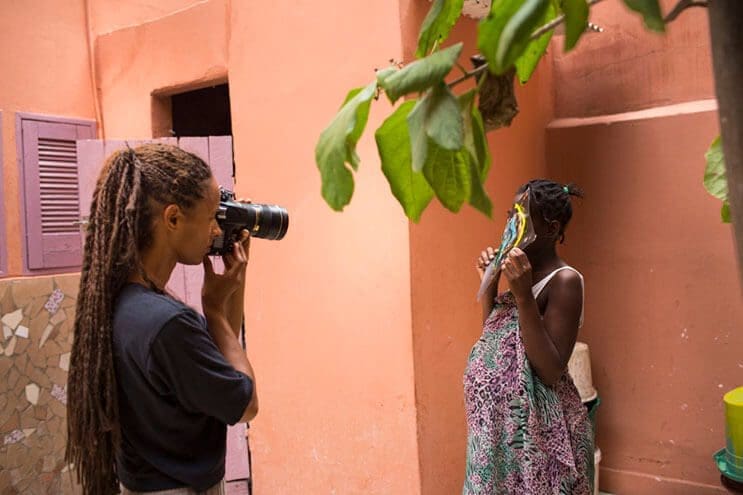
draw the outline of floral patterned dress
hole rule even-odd
[[[466,469],[463,494],[558,495],[589,495],[593,493],[594,443],[592,426],[572,380],[566,371],[553,387],[545,386],[533,371],[527,359],[519,327],[517,306],[511,293],[507,292],[496,298],[494,308],[485,323],[482,336],[472,349],[464,377],[465,400],[468,432]]]

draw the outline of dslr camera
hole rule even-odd
[[[277,205],[257,204],[249,204],[236,202],[234,192],[220,187],[220,205],[216,217],[222,233],[213,240],[209,255],[224,255],[232,252],[234,243],[239,241],[242,230],[247,229],[253,237],[275,240],[282,240],[288,229],[289,219],[287,210]]]

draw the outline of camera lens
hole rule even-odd
[[[250,229],[252,237],[262,238],[272,240],[279,240],[283,238],[288,229],[289,219],[287,210],[277,205],[267,205],[253,204],[252,206],[255,212],[255,221],[254,226]]]

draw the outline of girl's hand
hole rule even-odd
[[[240,245],[244,254],[245,262],[242,268],[243,275],[244,274],[249,260],[250,238],[251,240],[250,232],[244,229],[241,233],[241,236],[239,241],[235,243],[232,253],[229,253],[223,256],[223,260],[225,265],[226,270],[229,270],[235,263],[238,257],[237,247]]]
[[[225,271],[221,274],[215,273],[210,258],[206,255],[203,260],[204,272],[204,284],[202,290],[202,305],[205,315],[210,312],[217,312],[224,314],[226,302],[237,290],[243,286],[244,282],[245,269],[247,265],[247,255],[243,247],[243,242],[235,242],[232,254],[225,256]]]
[[[531,287],[532,289],[532,268],[527,256],[520,248],[513,248],[508,253],[501,266],[502,270],[508,281],[512,293],[517,301],[532,296]]]
[[[495,258],[498,252],[491,247],[487,247],[480,255],[477,260],[475,267],[481,280],[483,278],[485,271],[487,267]]]
[[[244,230],[241,232],[241,236],[238,242],[241,244],[245,254],[246,263],[243,267],[243,273],[244,273],[249,259],[250,237],[250,233],[248,230]],[[233,252],[223,256],[223,260],[226,268],[228,271],[235,261],[236,257],[236,253],[233,248]],[[242,198],[238,200],[239,203],[250,204],[252,203],[251,199],[242,199]]]

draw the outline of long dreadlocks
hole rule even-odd
[[[161,144],[149,144],[115,152],[105,163],[94,192],[85,241],[82,271],[74,325],[74,335],[68,380],[68,402],[67,407],[68,437],[65,460],[74,465],[84,495],[101,495],[119,492],[115,468],[115,451],[120,440],[117,388],[112,351],[112,317],[116,298],[134,269],[148,281],[141,264],[141,253],[151,245],[153,220],[160,207],[173,203],[186,210],[204,196],[205,181],[211,177],[210,167],[198,157],[173,146]]]

